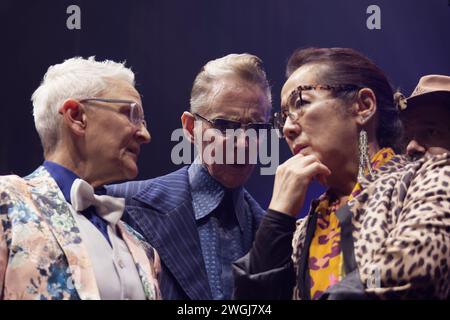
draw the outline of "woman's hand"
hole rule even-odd
[[[325,177],[331,174],[331,172],[325,165],[320,162],[316,156],[312,155],[304,156],[300,154],[297,154],[286,161],[277,168],[276,173],[272,198],[269,207],[269,209],[281,212],[289,215],[295,217],[298,213],[304,202],[307,189],[312,179],[315,177],[323,184],[325,180]]]

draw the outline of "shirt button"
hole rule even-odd
[[[121,260],[119,260],[118,263],[119,266],[122,270],[125,266],[125,265],[123,261]]]

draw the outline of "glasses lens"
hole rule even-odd
[[[302,98],[302,90],[300,89],[296,89],[291,96],[291,98],[289,101],[288,106],[289,112],[293,113],[294,112],[295,112],[301,108],[303,103]]]
[[[240,122],[225,119],[221,119],[219,118],[214,120],[213,119],[213,124],[214,128],[224,133],[226,133],[226,130],[236,130],[242,127]]]
[[[140,126],[142,123],[146,128],[146,123],[144,119],[143,111],[141,106],[136,103],[133,103],[132,105],[131,103],[130,119],[133,124],[137,126]]]

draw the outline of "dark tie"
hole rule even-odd
[[[222,239],[220,247],[220,256],[222,268],[222,272],[221,276],[223,285],[222,290],[224,299],[231,299],[233,284],[232,267],[232,262],[239,257],[238,255],[238,249],[235,245],[235,242],[233,229],[238,227],[238,223],[235,211],[233,199],[233,194],[231,190],[226,190],[222,201],[216,212],[220,227],[219,232],[221,233],[220,238]]]
[[[237,220],[235,211],[233,198],[233,194],[232,190],[225,189],[225,193],[220,205],[219,206],[217,211],[216,209],[216,214],[221,226],[227,230],[237,224]]]

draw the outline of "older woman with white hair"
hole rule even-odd
[[[14,175],[0,177],[0,299],[154,299],[159,297],[157,274],[159,268],[157,252],[142,240],[140,235],[120,220],[124,209],[124,200],[105,195],[103,185],[114,181],[134,178],[138,171],[136,163],[141,144],[150,142],[150,136],[146,128],[140,95],[134,87],[134,73],[122,64],[108,60],[101,62],[91,59],[73,58],[49,68],[40,86],[32,96],[35,124],[43,145],[45,161],[36,171],[23,178]]]

